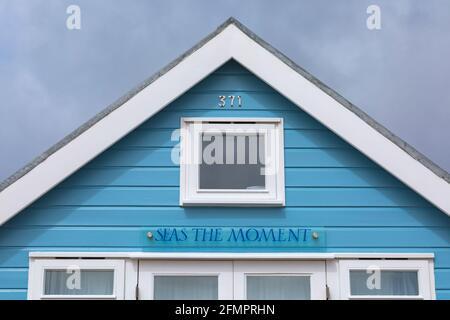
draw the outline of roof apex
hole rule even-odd
[[[259,37],[234,17],[230,17],[214,31],[200,41],[190,49],[117,100],[64,138],[32,161],[5,180],[0,183],[0,207],[1,209],[4,193],[13,185],[62,149],[76,140],[87,131],[92,128],[99,122],[111,115],[115,111],[129,102],[148,87],[164,76],[177,66],[189,58],[198,51],[209,43],[232,25],[235,27],[265,50],[277,58],[287,66],[312,84],[340,105],[344,107],[357,117],[391,142],[442,180],[446,182],[446,190],[442,191],[446,196],[450,187],[450,174],[441,168],[411,146],[384,127],[360,109],[291,60],[286,56]],[[230,59],[237,58],[233,55],[238,55],[242,58],[244,53],[235,51],[232,53],[224,53],[224,55],[230,54],[226,58]],[[444,211],[450,215],[450,203],[446,202],[444,207],[449,209]],[[242,42],[244,37],[240,34],[234,36],[239,36]],[[253,54],[253,52],[244,52],[247,56]],[[0,225],[3,223],[0,210]],[[311,114],[313,112],[303,109]],[[239,48],[234,50],[243,50]]]

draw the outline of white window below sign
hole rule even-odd
[[[341,294],[344,299],[420,299],[433,299],[432,279],[429,278],[433,273],[429,262],[425,260],[340,260],[339,265],[341,276]]]
[[[124,299],[124,260],[82,259],[36,259],[30,265],[29,292],[29,299]]]
[[[284,205],[284,179],[283,136],[282,119],[244,119],[216,118],[212,119],[194,118],[183,118],[181,134],[180,183],[180,205]]]

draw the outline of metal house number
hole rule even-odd
[[[237,106],[240,107],[242,106],[242,100],[241,96],[237,96],[231,95],[228,96],[222,95],[219,96],[219,101],[218,106],[221,108],[223,108],[227,106],[227,103],[230,107],[234,107],[237,99]],[[228,104],[227,102],[228,100]]]

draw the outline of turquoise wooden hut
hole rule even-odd
[[[450,178],[449,174],[235,20],[230,19],[194,47],[89,121],[0,185],[0,299],[375,299],[450,299]]]

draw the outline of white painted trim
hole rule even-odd
[[[310,260],[318,259],[320,260],[341,259],[355,259],[360,258],[383,259],[387,258],[392,259],[434,259],[434,253],[341,253],[311,253],[307,252],[303,253],[281,253],[277,252],[269,253],[241,253],[229,252],[231,253],[221,252],[30,252],[29,257],[34,259],[49,258],[117,258],[140,259],[186,260],[220,260],[224,259],[239,260]]]
[[[217,118],[190,118],[181,118],[180,169],[180,206],[285,206],[284,156],[283,118]],[[201,149],[200,136],[202,132],[240,134],[238,133],[263,134],[265,138],[266,149],[266,160],[269,156],[273,162],[272,170],[274,174],[265,175],[265,190],[199,190],[199,164],[203,159],[197,159]],[[272,150],[272,154],[268,154],[268,150]]]
[[[125,259],[125,265],[124,288],[124,299],[127,300],[136,300],[136,291],[138,283],[138,278],[139,264],[137,259]]]
[[[334,258],[341,259],[354,259],[359,258],[362,259],[367,258],[390,259],[434,259],[434,253],[358,253],[336,253]]]
[[[248,36],[234,25],[230,24],[200,48],[189,55],[178,64],[111,113],[54,153],[22,177],[10,185],[0,193],[0,225],[1,225],[92,159],[189,89],[231,58],[236,60],[302,109],[421,195],[450,216],[450,184],[438,176],[356,115]]]
[[[109,147],[189,89],[231,58],[232,54],[230,45],[236,35],[234,29],[226,28],[224,30],[187,57],[121,106],[106,116],[94,125],[54,153],[22,177],[9,186],[0,193],[0,226],[12,217],[77,170]]]
[[[243,36],[233,38],[232,48],[236,48],[233,52],[233,58],[298,106],[367,156],[446,213],[450,216],[450,184],[438,176],[356,115],[314,84],[294,70],[270,52],[266,50],[251,38],[242,33]],[[241,32],[236,26],[230,25],[237,32]]]
[[[225,122],[223,123],[230,122],[247,122],[266,123],[270,124],[273,123],[277,123],[282,124],[283,122],[283,118],[271,117],[267,118],[245,117],[183,117],[182,116],[181,121],[186,123],[191,122]]]
[[[429,280],[430,284],[431,298],[432,300],[436,300],[436,296],[435,277],[435,264],[434,260],[429,260]]]
[[[339,272],[339,260],[335,259],[330,259],[332,260],[327,260],[325,261],[326,265],[326,285],[328,288],[328,292],[329,296],[326,298],[329,300],[338,300],[341,298],[340,291],[340,284],[339,279],[340,281]]]

